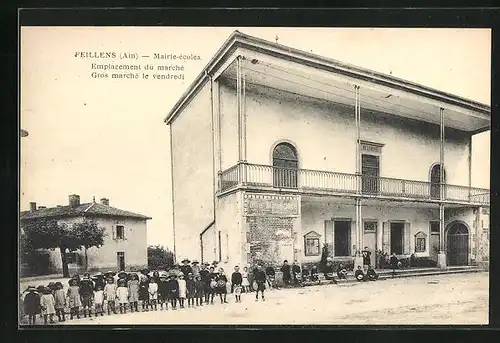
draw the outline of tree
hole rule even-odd
[[[324,271],[325,268],[327,263],[327,259],[329,255],[328,247],[325,243],[322,249],[322,253],[319,265],[319,271]]]
[[[87,252],[89,248],[94,246],[98,248],[104,244],[105,228],[99,227],[95,221],[90,219],[85,218],[82,222],[77,222],[72,225],[71,234],[72,238],[76,241],[79,246],[85,248],[85,270],[88,270],[88,256]]]
[[[159,245],[152,246],[151,244],[148,248],[148,267],[152,269],[157,269],[162,268],[169,267],[173,266],[174,262],[174,254],[169,249]]]
[[[66,249],[73,250],[80,248],[78,240],[75,240],[71,231],[65,223],[59,223],[54,219],[41,218],[29,221],[28,221],[24,227],[24,232],[26,235],[26,240],[30,242],[31,247],[34,249],[52,249],[59,248],[61,256],[64,277],[69,277],[69,273],[66,256]]]

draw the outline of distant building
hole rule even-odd
[[[361,252],[366,246],[374,257],[376,251],[404,256],[430,257],[441,267],[474,264],[481,250],[481,259],[487,258],[488,230],[483,228],[478,237],[479,214],[490,204],[489,189],[473,188],[471,174],[472,136],[490,129],[490,106],[407,81],[236,32],[226,41],[165,118],[171,134],[173,199],[175,249],[177,256],[201,257],[205,261],[244,265],[259,261],[279,265],[285,259],[308,263],[319,263],[322,247],[326,245],[334,259],[362,263]]]
[[[21,212],[21,228],[30,221],[41,219],[55,219],[60,223],[72,224],[86,218],[94,220],[99,226],[105,228],[106,235],[104,239],[104,245],[99,248],[93,247],[88,250],[88,271],[125,270],[147,266],[147,220],[152,218],[143,215],[119,209],[109,206],[109,199],[103,198],[100,202],[80,203],[80,195],[69,195],[69,205],[48,208],[41,206],[37,208],[36,202],[30,203],[30,210]],[[67,253],[70,273],[85,271],[85,248]],[[50,252],[50,259],[53,269],[62,272],[62,263],[59,249]]]

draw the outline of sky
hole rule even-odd
[[[29,201],[48,207],[68,204],[68,194],[79,194],[83,203],[109,197],[111,206],[147,215],[154,218],[148,222],[148,242],[173,248],[169,131],[163,120],[178,99],[234,30],[275,42],[276,35],[281,44],[395,76],[490,105],[491,33],[490,29],[436,29],[312,28],[199,27],[21,27],[21,99],[20,126],[29,132],[29,136],[21,139],[21,187],[20,210],[29,209]],[[184,67],[184,80],[126,79],[92,78],[92,62],[98,63],[171,64],[170,62],[142,58],[155,53],[194,55],[200,56],[200,60],[184,60],[176,63]],[[472,182],[474,187],[489,187],[490,131],[473,137]],[[118,53],[118,58],[94,60],[80,57],[86,53],[114,52]],[[122,53],[137,54],[137,59],[118,59]]]

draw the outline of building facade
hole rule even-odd
[[[245,265],[260,260],[278,265],[285,259],[306,262],[319,262],[323,245],[335,259],[350,259],[359,265],[363,248],[403,256],[415,255],[434,259],[441,266],[473,264],[485,245],[478,224],[480,214],[489,206],[489,190],[476,188],[471,183],[472,135],[489,130],[490,120],[489,106],[399,79],[252,37],[236,31],[229,38],[170,112],[165,120],[170,129],[172,160],[173,219],[176,255],[220,261],[232,265]]]
[[[30,210],[22,212],[20,219],[22,228],[27,222],[42,219],[55,219],[60,223],[65,223],[69,226],[86,218],[94,220],[98,226],[105,229],[104,243],[100,248],[92,247],[88,249],[87,254],[88,265],[86,267],[85,248],[67,252],[68,265],[70,273],[78,273],[84,271],[131,270],[129,269],[147,267],[147,220],[152,218],[143,215],[119,209],[109,206],[109,199],[103,198],[100,202],[80,203],[79,195],[70,195],[68,206],[59,206],[51,208],[39,207],[34,202],[30,203]],[[49,252],[52,271],[62,272],[61,254],[59,248]]]

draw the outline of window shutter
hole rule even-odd
[[[404,227],[404,235],[403,239],[404,243],[404,249],[403,253],[406,255],[409,255],[410,253],[410,224],[409,222],[405,222]]]
[[[389,222],[383,222],[383,228],[382,247],[382,251],[388,254],[390,254],[390,226]]]
[[[112,227],[112,239],[115,240],[116,240],[116,227],[114,224]]]

